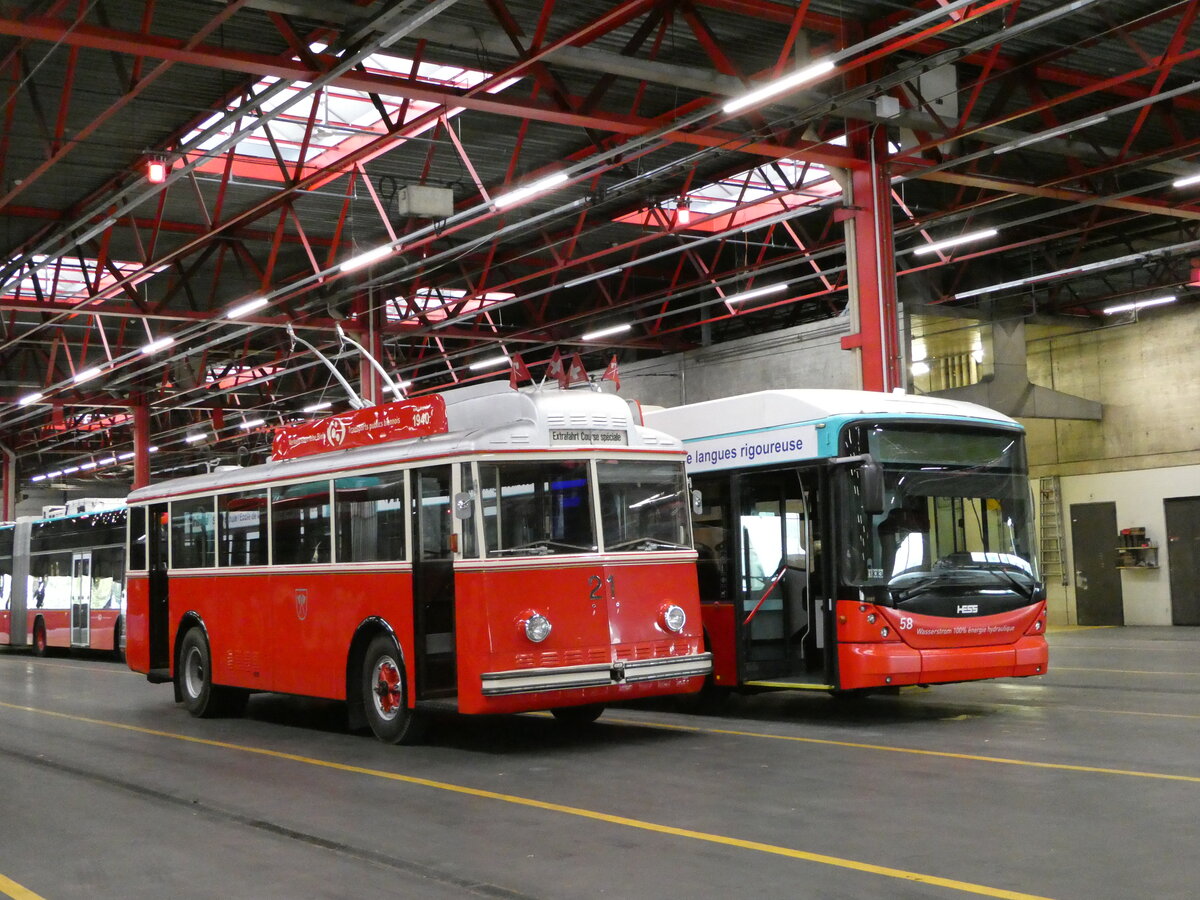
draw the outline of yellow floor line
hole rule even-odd
[[[1007,758],[890,746],[727,729],[716,729],[694,726],[639,720],[628,720],[605,715],[603,722],[610,724],[624,724],[669,730],[765,739],[820,745],[934,757],[1056,770],[1188,782],[1200,784],[1200,777],[1141,771],[1022,760]]]
[[[284,752],[214,740],[30,707],[0,702],[0,707],[200,745],[246,753],[339,771],[445,791],[463,795],[558,813],[634,829],[826,865],[849,870],[1006,900],[1049,900],[1044,897],[817,853],[781,846],[682,828],[524,797],[380,770],[312,758]]]
[[[25,888],[16,882],[11,880],[0,874],[0,894],[15,900],[45,900],[41,896]]]

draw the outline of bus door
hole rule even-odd
[[[147,536],[149,665],[150,669],[168,669],[171,665],[169,636],[170,632],[168,578],[168,551],[169,529],[168,503],[151,504],[147,510]]]
[[[88,647],[90,640],[90,616],[92,585],[91,570],[91,551],[81,551],[72,553],[71,600],[71,646],[76,647]]]
[[[822,621],[812,610],[809,569],[811,522],[799,471],[790,469],[781,471],[749,472],[739,475],[737,488],[738,506],[737,613],[741,628],[742,655],[747,679],[784,676],[807,669],[805,658],[818,643],[814,628]]]
[[[452,501],[452,468],[446,465],[415,470],[413,474],[413,580],[414,632],[417,699],[456,695],[455,604],[452,536],[455,531]]]

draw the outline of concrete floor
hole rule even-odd
[[[1051,673],[1040,679],[948,686],[849,703],[821,695],[781,693],[735,698],[717,715],[694,715],[681,704],[656,703],[611,710],[590,730],[570,734],[545,717],[441,718],[427,746],[397,749],[344,731],[338,705],[270,695],[253,697],[244,719],[199,721],[173,704],[169,686],[152,686],[114,662],[82,657],[34,658],[22,652],[0,651],[0,896],[163,898],[526,897],[551,898],[939,898],[957,896],[1088,898],[1194,898],[1200,891],[1200,753],[1200,628],[1062,630],[1052,634]]]

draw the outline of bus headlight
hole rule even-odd
[[[680,633],[686,625],[687,617],[685,611],[677,605],[672,604],[664,608],[661,613],[661,620],[664,627],[668,630],[675,633]]]
[[[523,624],[525,635],[529,640],[535,643],[539,643],[545,640],[551,632],[552,628],[551,624],[547,618],[539,613],[534,612],[523,620]]]

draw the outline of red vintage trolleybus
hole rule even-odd
[[[277,431],[270,463],[163,482],[130,494],[128,663],[152,681],[174,681],[176,696],[197,717],[240,712],[250,691],[269,691],[347,700],[353,724],[367,724],[382,741],[416,741],[431,706],[448,706],[462,713],[503,713],[549,709],[564,721],[591,721],[612,701],[699,690],[712,665],[702,640],[681,443],[637,424],[619,397],[587,390],[520,392],[491,383],[347,413]]]
[[[835,390],[772,390],[645,413],[647,424],[683,439],[688,456],[704,625],[714,658],[713,685],[734,688],[811,688],[843,692],[1045,673],[1048,661],[1044,583],[1039,572],[1022,428],[1013,420],[978,405],[928,397]]]
[[[36,655],[43,656],[55,648],[109,651],[120,657],[124,647],[126,510],[119,507],[37,519],[29,518],[0,526],[0,645],[31,648]]]

